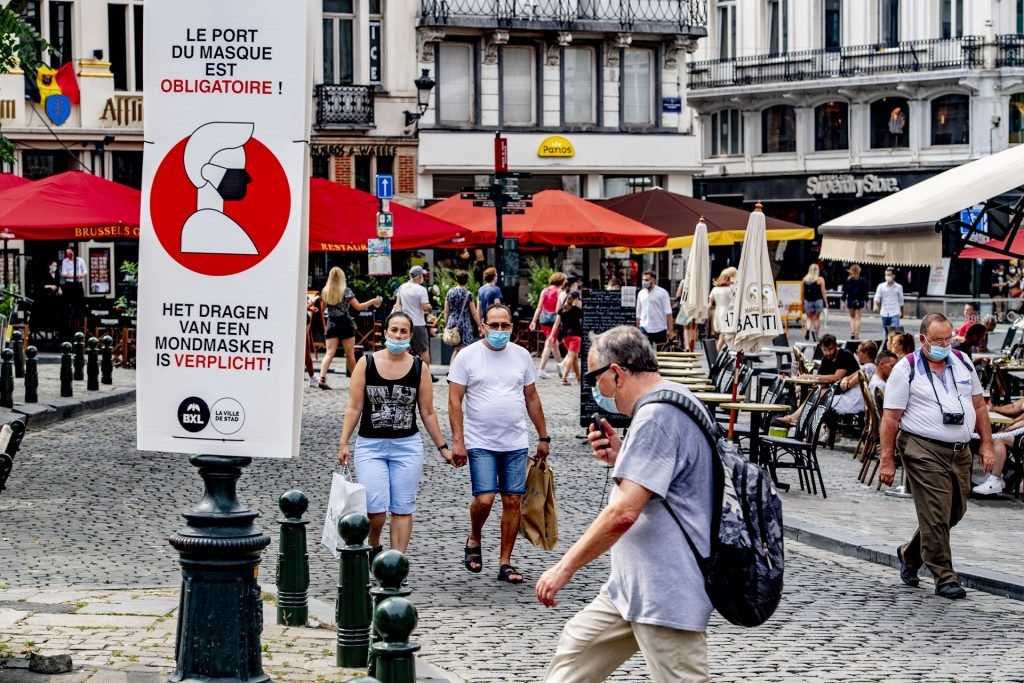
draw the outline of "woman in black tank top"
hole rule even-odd
[[[352,373],[338,459],[343,468],[352,460],[348,443],[358,424],[358,437],[355,449],[355,467],[360,482],[366,487],[368,516],[370,521],[369,543],[373,548],[371,559],[381,550],[380,537],[388,512],[391,513],[390,536],[391,547],[404,553],[408,546],[418,485],[423,463],[423,442],[418,433],[415,413],[418,406],[423,424],[444,460],[450,464],[454,462],[451,452],[441,433],[433,406],[432,384],[428,366],[408,352],[412,335],[412,321],[405,312],[395,312],[390,315],[385,326],[385,349],[360,358]]]

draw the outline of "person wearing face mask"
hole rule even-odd
[[[390,547],[405,553],[410,539],[417,492],[423,465],[423,442],[416,425],[416,408],[424,426],[443,460],[456,467],[464,465],[466,459],[455,456],[442,436],[433,405],[433,392],[428,365],[409,353],[413,331],[413,321],[405,312],[393,312],[385,322],[385,348],[360,358],[353,371],[340,442],[338,462],[346,468],[352,458],[348,442],[358,425],[354,462],[359,481],[366,487],[367,511],[370,522],[369,543],[372,547],[370,561],[382,550],[380,539],[387,515],[390,511]]]
[[[969,446],[974,432],[980,437],[979,456],[984,472],[992,472],[994,462],[994,447],[987,409],[979,379],[970,360],[952,349],[954,341],[953,327],[944,315],[933,313],[925,316],[920,327],[920,352],[911,353],[897,363],[886,384],[882,422],[879,478],[882,484],[892,485],[895,477],[895,456],[899,455],[914,498],[918,527],[910,541],[897,548],[901,580],[909,586],[918,586],[917,571],[926,564],[935,579],[935,594],[950,599],[964,598],[966,594],[952,566],[949,531],[965,515],[971,484],[972,454]]]
[[[529,416],[539,434],[535,458],[540,462],[548,458],[550,441],[541,402],[536,386],[537,373],[528,350],[510,342],[513,327],[511,309],[498,302],[484,311],[485,337],[465,348],[452,362],[448,376],[449,392],[449,413],[453,442],[453,456],[463,462],[468,458],[473,499],[469,510],[471,527],[464,549],[464,565],[471,573],[480,573],[483,567],[482,530],[492,508],[496,495],[500,492],[502,507],[498,580],[514,584],[523,583],[523,574],[512,565],[511,556],[520,526],[521,499],[526,490],[527,461],[529,441],[524,412]]]
[[[902,285],[895,282],[895,270],[890,267],[885,269],[885,282],[879,285],[874,296],[874,312],[880,313],[883,330],[883,334],[887,336],[891,329],[900,327],[900,319],[903,315],[904,294]]]
[[[615,487],[608,503],[581,537],[558,562],[544,573],[534,589],[538,600],[547,607],[556,607],[558,594],[579,570],[610,550],[610,576],[593,601],[566,623],[544,680],[553,683],[586,683],[605,680],[614,670],[641,649],[654,683],[709,681],[705,632],[712,609],[694,553],[709,554],[712,517],[712,452],[700,426],[671,404],[646,402],[658,391],[674,391],[697,403],[687,389],[660,377],[654,348],[637,328],[621,325],[591,339],[585,378],[602,410],[632,416],[628,435],[620,440],[606,419],[587,434],[595,457],[612,467]],[[697,548],[692,552],[673,516],[677,518]]]
[[[669,294],[664,288],[658,286],[655,274],[649,270],[643,273],[641,284],[642,288],[636,295],[636,318],[638,327],[653,344],[662,344],[674,337],[674,325]]]

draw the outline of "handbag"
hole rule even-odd
[[[553,325],[556,319],[557,315],[555,312],[542,311],[539,317],[539,324],[546,326],[550,326]]]
[[[522,498],[520,533],[536,547],[547,550],[553,550],[558,544],[558,534],[554,474],[550,465],[546,460],[538,462],[535,458],[529,458],[526,482],[526,490]]]
[[[442,335],[442,342],[448,346],[455,347],[461,345],[461,333],[458,324],[452,325],[450,319]],[[466,306],[470,297],[467,291],[467,296],[464,298],[462,308],[460,312],[459,321],[465,313]]]
[[[341,558],[337,548],[344,543],[338,533],[337,524],[340,519],[350,512],[358,512],[365,515],[367,511],[365,486],[354,481],[347,467],[340,473],[336,472],[332,474],[332,481],[322,537],[321,544],[328,548],[336,559]]]

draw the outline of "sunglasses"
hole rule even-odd
[[[602,375],[611,368],[611,364],[599,368],[588,372],[584,374],[584,379],[587,384],[594,385],[601,375]]]
[[[496,331],[508,331],[512,330],[513,326],[511,323],[500,323],[497,322],[493,323],[485,323],[485,325],[488,329]]]

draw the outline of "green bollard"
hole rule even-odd
[[[380,553],[375,559],[372,566],[372,573],[380,583],[380,587],[371,588],[370,593],[373,598],[374,609],[389,597],[406,597],[412,593],[411,589],[403,588],[402,584],[409,574],[409,564],[407,558],[398,550],[389,550]],[[377,656],[373,648],[373,643],[382,642],[381,634],[375,628],[371,631],[372,641],[369,652],[368,669],[368,675],[375,676],[377,672]]]
[[[338,522],[338,534],[347,544],[340,547],[339,578],[336,611],[337,636],[336,655],[336,665],[340,667],[363,668],[367,666],[371,624],[368,557],[371,547],[363,543],[369,534],[369,519],[361,513],[352,512],[345,515]]]
[[[308,500],[300,490],[289,490],[279,498],[279,507],[286,517],[280,523],[281,527],[276,582],[278,591],[277,600],[277,624],[288,626],[305,626],[308,614],[309,560],[307,550],[305,526],[309,521],[300,519],[308,507]]]
[[[384,642],[377,643],[372,646],[378,658],[377,676],[382,683],[415,683],[415,652],[421,649],[419,644],[409,642],[409,636],[416,627],[418,620],[417,611],[410,601],[403,597],[391,597],[384,600],[374,611],[374,628],[381,633]]]

